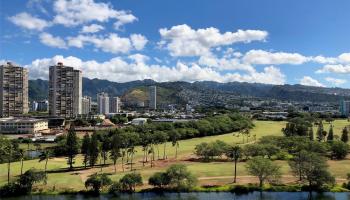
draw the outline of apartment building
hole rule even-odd
[[[80,70],[76,70],[72,67],[68,66],[64,66],[60,61],[57,65],[50,66],[49,73],[49,114],[52,116],[56,116],[60,117],[71,118],[79,114],[81,114],[82,110],[82,73]]]
[[[28,113],[29,109],[28,96],[28,69],[15,65],[8,61],[6,64],[0,66],[0,117],[20,116],[24,114]]]

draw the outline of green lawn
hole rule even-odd
[[[164,170],[170,165],[176,162],[180,162],[186,164],[191,172],[201,179],[212,179],[207,181],[203,180],[200,181],[201,184],[212,183],[225,183],[224,176],[233,176],[233,166],[232,162],[214,162],[208,163],[189,161],[194,157],[193,153],[195,145],[204,142],[208,142],[217,140],[221,140],[230,143],[241,143],[242,137],[233,133],[216,136],[211,136],[180,141],[178,153],[178,161],[174,159],[175,152],[170,143],[167,143],[167,151],[168,160],[164,161],[157,161],[155,167],[151,168],[148,162],[144,168],[141,162],[143,153],[139,147],[136,151],[134,168],[141,173],[145,181],[155,172]],[[63,158],[55,158],[48,161],[48,170],[55,171],[49,173],[48,182],[44,187],[49,190],[54,188],[57,190],[71,189],[78,190],[84,189],[84,182],[89,175],[96,172],[100,172],[100,167],[84,170],[79,170],[71,172],[57,172],[67,168],[66,160]],[[281,130],[285,125],[286,122],[254,121],[255,126],[251,131],[252,135],[256,134],[257,139],[267,135],[282,135]],[[346,178],[346,173],[350,172],[350,159],[339,161],[329,161],[331,172],[338,178]],[[103,172],[111,173],[111,179],[117,180],[126,173],[130,171],[129,166],[126,166],[125,172],[121,171],[120,159],[117,166],[118,172],[114,175],[114,169],[112,165],[103,168]],[[44,169],[44,162],[40,163],[36,160],[24,161],[24,171],[30,168]],[[7,164],[0,164],[0,185],[7,183]],[[336,135],[340,135],[343,127],[349,123],[345,120],[338,120],[334,122],[334,131]],[[20,162],[11,163],[11,178],[13,179],[20,174]],[[288,164],[284,161],[274,161],[281,165],[283,175],[291,175]],[[238,175],[243,176],[248,175],[244,167],[245,163],[238,163]],[[75,166],[82,167],[82,156],[76,158]],[[325,122],[325,128],[328,130],[329,125]],[[160,146],[161,156],[164,148]],[[215,177],[222,177],[224,179],[218,178]],[[108,161],[109,165],[112,162]]]

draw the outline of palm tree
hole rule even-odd
[[[228,151],[226,152],[226,156],[230,158],[234,161],[234,183],[236,183],[236,179],[237,167],[237,162],[238,160],[241,156],[241,149],[240,147],[236,145],[237,146],[233,146],[229,147]]]
[[[43,150],[39,156],[39,162],[45,161],[45,167],[44,171],[46,175],[47,168],[47,165],[49,158],[50,160],[51,152],[48,150],[44,150],[44,152]]]
[[[8,164],[7,162],[8,170],[8,185],[10,182],[10,171],[11,167],[12,155],[13,147],[11,142],[8,142],[5,147],[5,154],[7,158]]]
[[[23,149],[19,149],[19,153],[18,151],[20,157],[21,167],[21,176],[23,173],[23,163],[25,151]]]

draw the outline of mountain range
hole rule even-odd
[[[148,97],[148,86],[156,85],[158,89],[158,101],[165,104],[178,103],[182,104],[189,103],[209,105],[213,103],[220,104],[231,103],[242,98],[261,98],[302,102],[308,101],[313,102],[338,102],[343,99],[350,99],[350,89],[338,88],[332,88],[298,85],[276,85],[255,83],[237,82],[222,83],[210,81],[200,81],[191,83],[179,81],[175,82],[157,82],[149,79],[120,83],[104,80],[83,78],[83,95],[91,96],[94,100],[98,92],[106,92],[111,96],[121,96],[123,100],[130,101],[147,101]],[[29,80],[29,100],[38,100],[47,99],[48,93],[48,80]]]

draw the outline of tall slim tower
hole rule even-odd
[[[110,113],[118,113],[120,112],[120,108],[121,104],[120,99],[119,97],[113,97],[111,98],[110,99],[110,110],[109,108]]]
[[[10,61],[5,64],[0,66],[0,117],[19,116],[28,113],[29,108],[28,101],[28,69],[14,65]]]
[[[92,100],[91,97],[87,96],[84,96],[82,99],[82,113],[80,114],[87,114],[91,113],[91,104]]]
[[[156,86],[150,86],[149,89],[149,109],[156,110],[157,108],[157,90]]]
[[[78,114],[81,114],[82,106],[82,72],[79,70],[75,70],[73,67],[65,66],[60,62],[56,65],[50,66],[49,73],[49,114],[52,116],[56,116],[68,118],[72,118]]]
[[[101,114],[109,114],[109,98],[108,93],[106,93],[102,92],[102,93],[97,94],[98,113]]]

